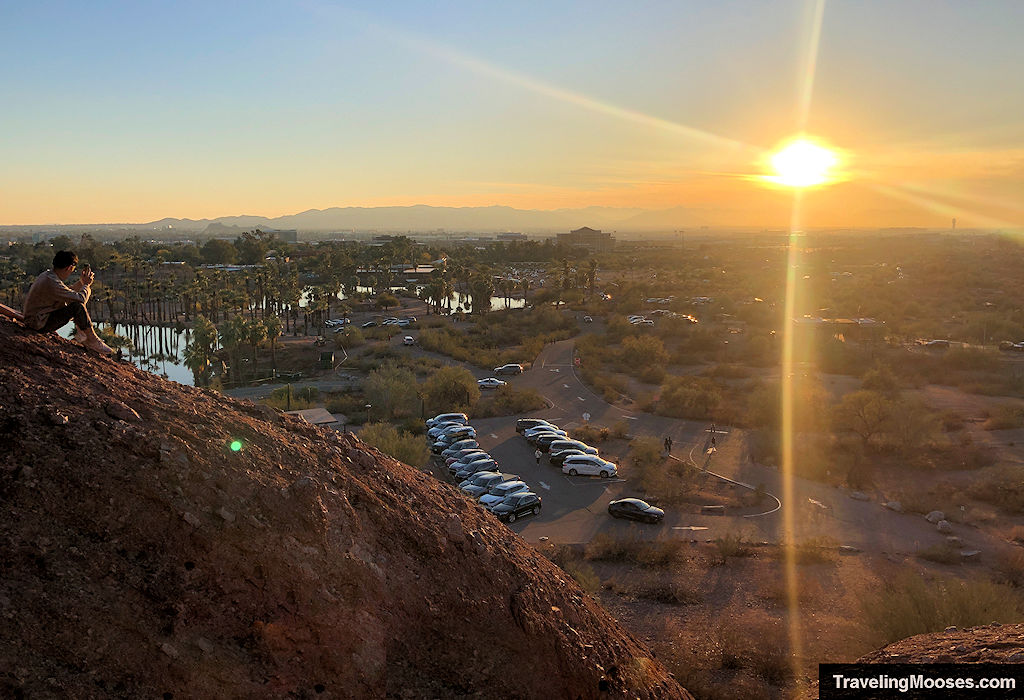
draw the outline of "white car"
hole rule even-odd
[[[506,497],[515,493],[531,491],[528,486],[524,481],[505,481],[493,486],[484,494],[480,496],[479,501],[482,506],[489,510],[502,501]]]
[[[415,338],[411,336],[405,336],[403,340],[403,344],[407,346],[410,346],[415,345]]]
[[[428,428],[433,427],[438,423],[449,422],[460,422],[464,424],[468,424],[468,418],[465,413],[443,413],[429,419],[427,419],[426,424]]]
[[[573,455],[566,458],[562,466],[562,472],[573,476],[581,474],[586,475],[595,475],[605,478],[617,476],[617,469],[616,465],[595,455]]]
[[[490,378],[483,379],[476,381],[480,389],[495,389],[499,387],[507,385],[505,381],[492,377]]]

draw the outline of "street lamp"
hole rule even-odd
[[[369,403],[365,405],[365,408],[367,412],[367,423],[369,423],[371,418],[371,414],[370,413],[372,406],[373,405]]]

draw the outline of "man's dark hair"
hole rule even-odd
[[[54,270],[66,268],[71,265],[77,265],[78,261],[78,257],[74,252],[62,250],[56,253],[53,259],[53,268]]]

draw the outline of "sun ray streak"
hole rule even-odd
[[[798,108],[798,121],[799,131],[804,132],[807,127],[812,99],[825,7],[825,0],[815,0],[814,2],[810,36],[805,56],[802,74],[800,78],[800,88]]]
[[[864,182],[863,185],[888,197],[913,204],[927,210],[953,218],[966,219],[970,220],[985,228],[1008,229],[1019,229],[1024,228],[1024,223],[1007,221],[939,201],[935,199],[917,194],[897,185],[891,185],[875,182]]]
[[[791,656],[794,672],[799,672],[799,661],[802,657],[802,636],[799,613],[799,583],[797,574],[795,536],[794,466],[794,341],[795,327],[793,321],[796,314],[798,257],[800,249],[800,221],[802,193],[799,189],[794,191],[794,196],[788,245],[782,362],[781,405],[781,450],[782,454],[783,528],[782,536],[785,566],[785,580],[789,613],[789,635]]]
[[[481,59],[398,28],[361,16],[364,27],[394,43],[402,45],[474,73],[496,79],[545,96],[595,112],[645,126],[649,126],[677,134],[691,140],[737,152],[748,152],[755,155],[762,155],[765,151],[760,147],[676,122],[598,100],[589,96],[559,87],[518,72],[503,68]],[[319,9],[325,12],[337,12],[341,9],[321,5]],[[350,14],[362,14],[346,10]]]

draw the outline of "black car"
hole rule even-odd
[[[530,492],[521,492],[510,495],[492,508],[491,512],[504,522],[513,522],[517,519],[526,515],[539,514],[542,504],[542,500],[537,494]]]
[[[556,466],[561,467],[566,457],[573,455],[586,454],[581,450],[573,448],[569,448],[549,455],[549,458],[552,464]]]
[[[609,515],[616,517],[651,523],[657,523],[663,521],[665,513],[662,509],[652,506],[644,501],[636,498],[627,498],[611,501],[608,506]]]
[[[475,461],[462,466],[459,470],[454,473],[454,478],[456,484],[481,471],[497,471],[498,465],[496,461],[492,459],[484,459],[486,460]]]
[[[567,438],[564,435],[552,434],[544,434],[537,439],[535,443],[538,449],[544,452],[548,452],[551,443],[557,440],[563,440]]]
[[[555,425],[543,419],[527,418],[521,418],[516,421],[516,431],[521,434],[527,430],[542,425],[549,425],[553,428]]]
[[[497,375],[508,374],[514,375],[523,373],[523,369],[522,365],[514,363],[510,363],[494,369],[494,373]]]

